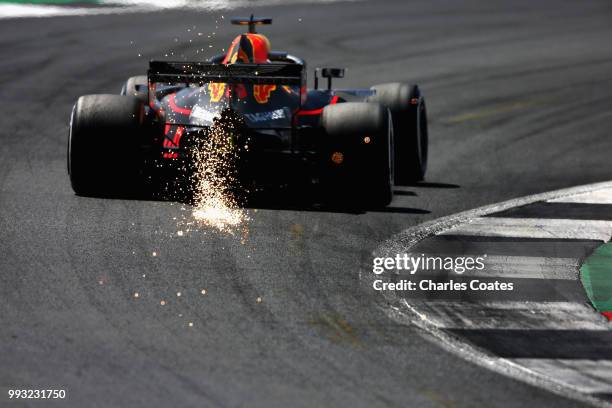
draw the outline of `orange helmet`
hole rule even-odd
[[[261,34],[255,33],[245,33],[235,38],[232,43],[223,61],[223,64],[244,63],[251,63],[260,64],[269,62],[270,43],[267,37]]]

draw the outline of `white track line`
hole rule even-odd
[[[444,329],[459,329],[463,328],[478,329],[530,329],[565,330],[569,328],[577,330],[610,330],[610,323],[602,316],[587,305],[573,302],[534,302],[500,301],[482,302],[431,300],[410,300],[410,304],[421,313],[423,318],[428,320],[439,328]]]
[[[612,204],[612,189],[606,189],[604,190],[600,190],[587,193],[580,194],[554,199],[548,200],[548,202],[557,203],[574,203],[597,204]]]
[[[612,384],[610,378],[610,374],[612,371],[612,361],[604,360],[568,359],[563,360],[557,359],[534,359],[518,358],[513,361],[534,371],[553,377],[562,379],[566,383],[571,384],[582,392],[591,394],[604,393],[612,393]]]
[[[578,280],[578,275],[579,259],[573,258],[527,257],[511,256],[487,256],[484,262],[486,274],[480,276],[516,278],[549,279]]]
[[[612,221],[591,220],[555,219],[523,218],[478,217],[468,223],[462,224],[445,231],[440,235],[460,235],[529,238],[585,239],[608,241],[612,236]]]
[[[546,279],[576,280],[579,278],[578,271],[580,260],[576,258],[531,257],[519,256],[488,255],[483,261],[485,268],[482,270],[467,270],[458,276],[471,277],[517,278]],[[432,269],[420,269],[416,274],[417,276],[424,275],[440,275],[443,271]],[[456,276],[454,272],[448,271],[449,277]],[[417,253],[408,255],[417,256],[422,255]]]

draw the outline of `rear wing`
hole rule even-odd
[[[306,73],[304,64],[286,63],[246,64],[232,64],[228,65],[199,62],[151,61],[147,72],[149,89],[149,102],[155,97],[150,93],[155,90],[155,83],[175,84],[180,83],[226,83],[235,84],[239,83],[246,84],[269,84],[293,86],[298,86],[300,90],[300,99],[303,104],[306,94]]]

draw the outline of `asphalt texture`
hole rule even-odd
[[[440,348],[418,329],[393,323],[385,313],[385,303],[360,277],[371,272],[371,251],[385,239],[423,221],[497,201],[548,190],[610,179],[612,104],[612,4],[607,1],[442,1],[339,3],[254,8],[255,13],[274,17],[274,25],[265,28],[275,49],[291,51],[307,60],[310,66],[347,66],[347,76],[338,87],[365,87],[387,81],[419,82],[426,96],[430,121],[430,165],[426,183],[400,189],[389,210],[354,213],[287,206],[253,209],[246,239],[205,229],[178,237],[178,220],[189,215],[189,208],[168,202],[84,198],[73,195],[66,172],[67,123],[73,102],[84,93],[118,93],[125,78],[145,72],[148,59],[161,57],[198,58],[227,46],[238,30],[227,23],[227,16],[251,13],[251,9],[212,13],[179,11],[102,16],[4,20],[0,24],[0,101],[2,114],[0,136],[0,384],[0,406],[35,406],[28,402],[9,402],[6,388],[64,388],[68,400],[44,403],[48,406],[131,406],[232,407],[237,406],[474,407],[575,406],[579,403],[482,368]],[[121,141],[109,137],[109,157]]]

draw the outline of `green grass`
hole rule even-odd
[[[606,243],[595,250],[585,261],[580,269],[582,283],[593,306],[600,312],[608,312],[612,311],[612,243]]]

